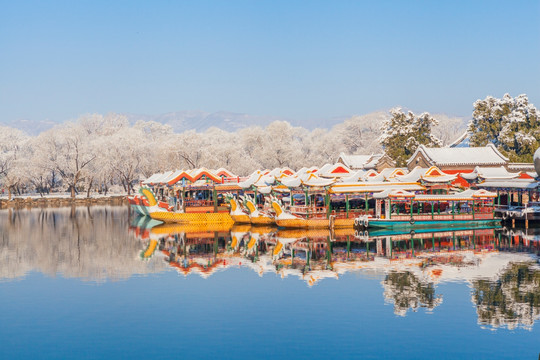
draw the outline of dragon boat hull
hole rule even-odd
[[[276,222],[279,227],[288,228],[320,229],[341,228],[354,228],[354,219],[342,218],[333,219],[321,218],[306,219],[302,218],[297,218],[295,219],[276,219]]]
[[[252,217],[250,218],[251,224],[256,225],[275,225],[276,223],[275,219],[265,216],[259,216],[257,217]]]
[[[162,221],[166,223],[175,223],[198,224],[220,223],[233,225],[234,221],[228,213],[179,213],[163,211],[150,212],[150,217],[153,219]]]
[[[243,224],[250,224],[251,222],[250,216],[246,214],[243,214],[239,215],[230,215],[234,223]]]
[[[151,230],[153,234],[164,235],[169,235],[183,233],[191,233],[214,232],[227,232],[231,231],[232,223],[214,223],[202,224],[180,223],[166,223],[155,227]]]
[[[398,220],[370,219],[368,224],[368,228],[403,229],[432,228],[457,228],[468,227],[466,228],[481,226],[500,225],[500,219],[489,219],[467,220],[434,220],[416,221],[411,223],[410,221]]]
[[[131,207],[136,213],[141,215],[144,216],[148,216],[149,214],[147,208],[146,210],[146,206],[140,205],[138,205],[132,204]]]

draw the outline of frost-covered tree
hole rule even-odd
[[[205,136],[201,133],[197,133],[194,129],[171,137],[168,141],[167,146],[165,151],[172,151],[171,155],[178,168],[189,169],[199,168],[204,166],[205,162],[208,158],[208,143],[216,139],[211,139]]]
[[[301,167],[304,160],[302,157],[301,148],[301,129],[291,126],[291,124],[285,121],[274,121],[267,126],[264,131],[264,135],[259,142],[255,142],[255,159],[259,161],[263,166],[270,169],[275,168],[289,167],[294,168]]]
[[[9,199],[11,199],[11,195],[13,191],[22,181],[24,177],[23,164],[24,157],[22,154],[30,138],[23,132],[17,129],[8,127],[0,126],[0,185],[7,189]]]
[[[88,169],[90,163],[95,160],[99,149],[93,145],[94,137],[90,135],[80,123],[73,123],[69,122],[55,127],[39,136],[43,147],[42,159],[39,160],[51,171],[57,172],[62,179],[64,185],[68,187],[72,197],[75,197],[79,181],[83,179]]]
[[[419,145],[434,146],[441,146],[440,140],[432,134],[432,128],[439,122],[427,112],[417,115],[410,111],[406,114],[399,108],[390,109],[391,118],[383,122],[381,129],[382,133],[379,140],[385,151],[390,157],[396,161],[397,166],[405,166],[407,160],[416,150]]]
[[[96,162],[100,168],[106,169],[106,173],[102,174],[104,180],[108,175],[113,175],[119,181],[126,192],[130,195],[134,184],[139,178],[146,161],[152,161],[152,153],[151,149],[145,141],[141,142],[136,140],[143,138],[144,132],[139,128],[129,128],[117,132],[108,137],[104,143],[104,151],[98,158]]]
[[[28,143],[25,153],[25,164],[27,177],[30,187],[42,195],[48,193],[58,185],[61,179],[57,174],[55,170],[51,168],[47,151],[47,144],[43,142],[44,136],[38,136],[31,139]]]
[[[484,146],[489,143],[493,143],[500,151],[509,157],[511,161],[516,161],[531,162],[535,150],[539,147],[540,141],[540,128],[538,118],[538,112],[534,105],[529,103],[527,95],[522,94],[513,99],[509,94],[505,94],[502,99],[495,98],[490,95],[483,100],[477,100],[474,104],[473,118],[469,125],[468,129],[471,134],[470,142],[472,146]]]
[[[342,123],[336,125],[331,129],[330,133],[334,133],[341,148],[338,153],[343,152],[350,154],[371,154],[381,152],[381,146],[377,140],[381,134],[380,124],[389,119],[388,113],[380,111],[368,115],[358,116],[354,116],[346,120]]]
[[[438,121],[438,125],[433,127],[432,132],[441,142],[443,146],[447,146],[455,141],[467,130],[467,126],[468,122],[464,118],[458,117],[453,117],[442,114],[433,114],[433,117]]]

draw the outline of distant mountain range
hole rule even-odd
[[[154,121],[165,124],[170,125],[175,132],[183,132],[189,130],[194,130],[201,132],[206,130],[211,127],[215,127],[232,132],[245,127],[256,125],[263,126],[276,120],[284,120],[273,117],[256,116],[242,113],[224,112],[225,111],[211,113],[202,111],[181,111],[179,112],[173,112],[155,115],[125,114],[132,124],[140,120],[149,121]]]
[[[129,122],[133,124],[139,120],[148,121],[154,121],[165,124],[170,125],[175,132],[183,132],[189,130],[194,130],[201,132],[211,127],[216,127],[224,130],[233,132],[245,127],[254,126],[265,126],[273,121],[280,120],[288,121],[294,126],[301,126],[311,130],[315,128],[331,128],[333,126],[353,117],[357,117],[377,123],[381,122],[388,117],[388,111],[382,110],[359,116],[355,115],[329,118],[323,118],[300,121],[294,121],[287,119],[277,117],[265,116],[259,116],[247,114],[221,111],[220,112],[186,111],[173,112],[156,115],[133,114],[129,113],[125,114],[128,118]],[[1,125],[8,126],[20,129],[31,135],[36,135],[53,127],[58,123],[48,120],[18,120],[16,121],[6,122],[0,123]],[[443,121],[452,117],[442,114],[435,115],[435,117]]]
[[[30,120],[22,119],[20,120],[16,120],[9,122],[0,122],[0,125],[7,126],[19,129],[25,132],[30,135],[36,135],[51,128],[57,124],[56,122],[48,120]]]

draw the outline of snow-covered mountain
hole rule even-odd
[[[38,120],[18,119],[20,120],[7,121],[9,122],[4,121],[0,121],[0,125],[7,126],[21,130],[25,132],[30,135],[36,135],[51,128],[58,123],[50,120]]]
[[[256,116],[247,114],[221,111],[212,113],[201,111],[182,111],[178,112],[173,112],[156,115],[126,114],[131,124],[139,120],[150,121],[154,121],[169,125],[173,128],[175,132],[183,132],[189,130],[203,131],[211,127],[215,127],[232,132],[245,127],[256,125],[263,126],[276,120],[286,120],[274,117]]]
[[[349,119],[355,119],[367,123],[380,124],[389,116],[389,112],[385,110],[376,111],[362,115],[339,116],[339,117],[297,120],[268,116],[261,116],[239,113],[222,111],[218,112],[207,112],[206,111],[184,111],[164,113],[157,115],[137,114],[127,113],[128,120],[133,124],[140,120],[147,121],[154,121],[165,124],[170,125],[175,132],[182,132],[193,129],[199,132],[204,131],[211,127],[215,127],[232,132],[250,126],[265,126],[274,121],[279,120],[286,120],[294,126],[300,126],[312,130],[316,128],[324,128],[329,129],[336,125],[344,122]],[[9,122],[0,121],[0,125],[8,126],[20,129],[31,135],[36,135],[55,126],[56,122],[48,120],[17,120]],[[465,121],[461,118],[452,117],[444,114],[434,114],[435,118],[439,119],[441,123],[455,126]]]

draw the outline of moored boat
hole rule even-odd
[[[146,198],[148,202],[147,210],[149,215],[152,219],[159,220],[168,223],[184,223],[195,224],[218,223],[230,224],[234,223],[227,209],[223,211],[214,212],[206,211],[208,209],[191,209],[185,212],[180,210],[174,211],[160,207],[153,193],[148,188],[142,188],[141,192]]]
[[[254,225],[272,225],[276,224],[276,222],[273,215],[265,211],[258,209],[254,202],[250,198],[246,196],[244,200],[245,205],[249,212],[249,221]]]
[[[232,196],[231,194],[227,194],[226,196],[226,200],[227,200],[230,206],[230,215],[234,223],[245,224],[249,224],[250,222],[251,224],[250,217],[240,206],[237,199]]]
[[[494,198],[498,195],[484,190],[467,190],[461,193],[440,195],[441,194],[416,194],[405,191],[394,190],[373,195],[377,200],[377,212],[375,217],[369,218],[365,216],[355,219],[355,225],[366,228],[391,228],[408,229],[440,227],[468,227],[494,225],[500,224],[500,220],[494,217]]]

